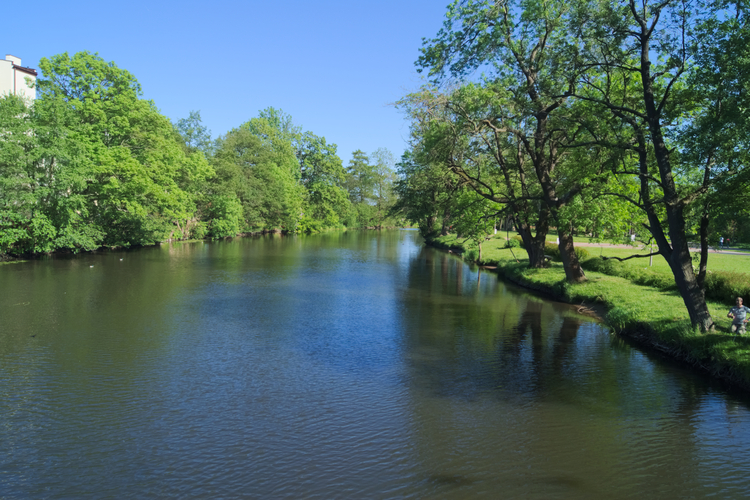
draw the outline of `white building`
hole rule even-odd
[[[4,60],[0,59],[0,96],[8,94],[15,94],[29,100],[34,100],[36,96],[36,90],[34,85],[37,75],[37,71],[33,69],[21,66],[21,59],[11,55],[6,55]]]

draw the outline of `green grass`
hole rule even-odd
[[[636,284],[654,287],[664,291],[675,288],[673,275],[666,261],[659,254],[652,258],[636,258],[621,262],[613,259],[603,260],[597,257],[617,257],[624,258],[634,254],[647,254],[650,250],[641,248],[626,248],[607,246],[581,246],[576,249],[587,256],[581,258],[582,265],[587,273],[594,271],[609,275],[622,277]],[[706,295],[708,299],[722,302],[729,306],[733,305],[735,298],[739,296],[750,298],[750,256],[710,252],[708,260],[708,274],[706,280]],[[493,265],[504,259],[505,233],[496,235],[489,241],[483,244],[482,260],[481,264]],[[556,257],[554,241],[548,241],[548,254]],[[526,256],[525,250],[516,247],[513,251],[519,259]],[[454,246],[462,241],[450,236],[445,239],[452,239]],[[696,257],[694,264],[696,270],[699,263]]]
[[[713,283],[718,287],[728,287],[725,300],[712,300],[707,303],[717,327],[715,332],[703,334],[692,329],[684,302],[674,288],[672,274],[663,258],[654,256],[654,267],[648,268],[648,259],[622,263],[626,275],[652,278],[657,287],[639,285],[626,277],[586,270],[588,281],[575,285],[566,283],[562,264],[553,261],[547,269],[528,269],[526,251],[522,248],[505,249],[505,233],[482,244],[482,265],[497,265],[499,273],[513,280],[550,293],[563,300],[576,304],[602,304],[609,310],[605,322],[616,331],[629,335],[646,335],[651,344],[750,390],[750,337],[737,337],[729,333],[730,320],[725,317],[733,302],[732,283]],[[746,272],[733,274],[736,281],[750,280],[750,261],[744,256],[715,254],[709,255],[709,270],[714,270],[716,276],[741,268]],[[629,249],[606,247],[600,248],[587,247],[592,256],[627,256],[633,252]],[[453,236],[441,237],[439,244],[447,248],[460,249],[463,241]]]

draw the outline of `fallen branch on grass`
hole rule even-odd
[[[652,252],[654,253],[644,254],[638,254],[623,258],[617,257],[612,256],[612,257],[601,256],[602,260],[616,259],[617,260],[621,262],[624,261],[634,258],[642,258],[649,257],[657,255],[661,255],[660,254],[659,252]]]

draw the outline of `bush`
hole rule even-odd
[[[583,267],[587,270],[624,278],[638,285],[647,286],[662,290],[676,289],[674,278],[671,273],[657,273],[650,269],[631,268],[613,259],[604,260],[600,257],[595,257],[584,262]],[[738,296],[750,301],[750,275],[743,273],[718,271],[713,273],[709,271],[705,279],[704,287],[706,299],[732,304]]]
[[[746,302],[750,299],[750,275],[742,273],[732,272],[714,272],[707,274],[705,281],[705,294],[707,299],[721,301],[729,304],[733,304],[737,296],[744,298]]]
[[[545,245],[545,255],[549,255],[554,261],[560,261],[561,259],[558,245],[554,243],[546,242]],[[590,257],[589,252],[584,248],[575,247],[575,252],[580,262],[582,262]]]
[[[621,262],[613,259],[604,259],[600,257],[594,257],[583,262],[582,266],[587,270],[624,278],[636,284],[644,286],[648,286],[662,290],[672,289],[676,286],[672,275],[658,273],[650,269],[644,269],[628,267]]]
[[[555,261],[560,261],[560,255],[558,245],[549,242],[545,242],[545,249],[544,251],[545,255],[549,256]]]
[[[520,237],[515,237],[509,239],[505,241],[505,246],[504,244],[503,248],[517,248],[522,246],[522,242],[520,241]]]

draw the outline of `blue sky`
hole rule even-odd
[[[391,104],[406,93],[417,89],[422,82],[413,64],[418,57],[422,37],[434,37],[443,22],[448,0],[382,0],[377,2],[335,1],[308,2],[298,1],[201,2],[193,1],[64,2],[43,0],[15,6],[12,17],[6,16],[0,35],[0,54],[21,57],[24,66],[37,68],[40,58],[64,52],[91,51],[131,72],[141,83],[145,98],[152,99],[163,113],[174,121],[197,109],[215,138],[257,115],[258,111],[270,106],[282,109],[293,117],[295,123],[336,144],[345,166],[356,148],[368,153],[385,146],[398,158],[405,149],[409,123]]]

